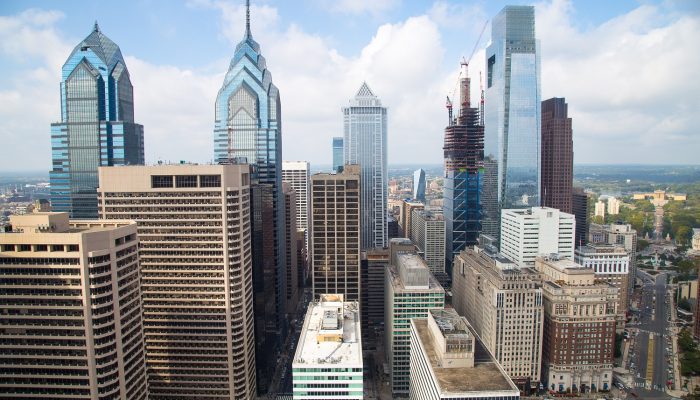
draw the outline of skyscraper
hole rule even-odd
[[[443,213],[445,221],[445,249],[446,265],[448,273],[452,270],[452,261],[456,255],[466,247],[476,244],[481,227],[481,206],[480,202],[481,180],[483,169],[483,151],[484,127],[479,108],[471,107],[470,94],[470,80],[468,76],[467,64],[461,64],[460,84],[460,108],[456,119],[452,119],[452,106],[448,97],[449,126],[445,128],[444,147],[444,164],[445,168],[443,196]]]
[[[535,15],[533,6],[506,6],[492,21],[492,32],[491,43],[486,50],[485,133],[484,150],[486,156],[496,161],[498,170],[496,186],[485,187],[484,191],[494,192],[500,209],[525,208],[540,205],[540,123],[541,119],[539,43],[535,35]],[[490,215],[490,219],[501,215]]]
[[[284,196],[285,218],[285,264],[286,268],[285,281],[285,312],[290,315],[294,315],[298,304],[299,298],[298,270],[299,268],[297,242],[297,219],[295,214],[297,209],[296,193],[293,187],[287,182],[282,182],[282,191]]]
[[[68,214],[43,212],[10,217],[13,232],[0,233],[0,272],[2,287],[0,306],[0,369],[2,373],[0,398],[45,399],[69,398],[86,399],[144,400],[148,398],[144,352],[139,253],[136,222],[125,220],[69,221]]]
[[[577,187],[572,188],[572,211],[575,216],[576,222],[575,242],[575,246],[580,246],[585,244],[588,239],[588,231],[589,227],[588,220],[588,197],[583,188]]]
[[[360,167],[356,165],[345,165],[341,174],[316,174],[312,176],[312,190],[311,203],[312,211],[310,237],[310,255],[309,260],[312,278],[312,292],[315,300],[322,293],[333,293],[342,294],[347,301],[360,301],[360,232],[361,188]]]
[[[574,255],[575,219],[573,215],[552,208],[542,207],[534,207],[530,209],[520,209],[502,210],[500,250],[507,257],[521,267],[532,267],[538,255],[558,254],[562,257],[573,259]]]
[[[256,370],[251,243],[250,176],[248,165],[178,165],[111,167],[99,169],[99,207],[101,216],[108,221],[115,219],[136,221],[140,243],[139,247],[149,400],[163,400],[177,398],[200,399],[223,398],[254,399],[256,395]]]
[[[310,163],[305,161],[283,161],[282,166],[282,181],[289,183],[296,193],[296,217],[297,229],[307,229],[308,226],[309,206]]]
[[[344,163],[344,142],[343,137],[333,137],[332,144],[332,152],[333,172],[339,172],[342,167],[343,167]]]
[[[432,274],[439,280],[445,272],[445,221],[443,215],[422,209],[413,211],[411,222],[412,226],[410,239],[415,245],[419,254],[425,261]]]
[[[413,172],[413,198],[420,201],[424,203],[426,202],[425,194],[426,190],[426,184],[425,171],[421,168]]]
[[[271,74],[261,53],[259,44],[253,39],[250,27],[249,6],[247,1],[245,35],[237,45],[222,86],[218,93],[215,106],[214,155],[217,163],[228,163],[232,160],[244,158],[251,166],[251,192],[253,251],[253,275],[255,292],[256,346],[258,390],[265,393],[275,366],[273,360],[286,332],[284,327],[285,279],[284,201],[281,189],[282,171],[281,106],[279,90],[272,82]]]
[[[542,136],[541,141],[541,186],[542,206],[555,208],[567,213],[572,213],[573,158],[572,119],[568,117],[568,106],[564,98],[552,98],[542,102],[541,109]]]
[[[344,123],[344,164],[358,164],[361,169],[361,245],[363,249],[386,247],[388,242],[387,221],[387,184],[388,180],[387,169],[387,110],[365,82],[358,91],[348,107],[343,107]]]
[[[143,126],[134,122],[133,89],[127,69],[119,47],[102,33],[96,22],[93,31],[75,47],[63,66],[60,88],[61,98],[61,122],[51,124],[52,169],[50,176],[52,210],[59,212],[68,212],[73,219],[96,219],[98,214],[96,189],[98,185],[97,170],[99,166],[144,164],[144,149]]]

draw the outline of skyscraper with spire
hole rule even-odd
[[[360,164],[361,172],[361,199],[360,203],[361,211],[361,249],[388,247],[387,214],[388,175],[387,166],[387,109],[364,81],[360,88],[348,106],[343,108],[344,124],[344,164]]]
[[[250,3],[246,1],[246,23],[244,37],[237,45],[222,86],[218,93],[215,106],[214,157],[219,164],[245,159],[251,166],[251,202],[254,302],[256,349],[256,370],[258,393],[264,393],[268,390],[275,364],[276,356],[286,330],[284,326],[285,297],[284,202],[282,191],[282,169],[281,108],[279,91],[274,84],[259,45],[253,38],[250,26]]]
[[[455,256],[466,247],[475,245],[481,229],[481,208],[480,199],[483,167],[484,131],[481,108],[472,107],[470,97],[470,82],[467,63],[462,63],[459,82],[460,96],[460,107],[457,117],[453,118],[451,101],[448,97],[449,124],[445,129],[444,146],[445,170],[444,174],[443,211],[445,222],[445,254],[448,273],[452,271],[452,262]]]
[[[102,33],[96,21],[92,32],[74,48],[62,68],[62,77],[60,85],[61,107],[61,122],[51,124],[52,169],[50,176],[52,210],[60,212],[68,212],[73,219],[94,219],[98,218],[97,193],[98,181],[97,170],[99,166],[134,165],[144,164],[144,149],[143,126],[134,122],[133,89],[125,62],[118,46]]]

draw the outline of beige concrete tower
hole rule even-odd
[[[346,301],[360,301],[360,169],[358,165],[346,165],[342,174],[314,174],[311,179],[312,192],[311,205],[310,260],[312,279],[313,297],[317,298],[321,293],[333,293],[342,294]]]
[[[140,293],[139,254],[136,224],[132,221],[69,221],[67,213],[46,212],[11,217],[12,232],[0,234],[0,392],[1,398],[70,399],[102,399],[139,400],[148,398],[144,356],[142,308]]]
[[[100,215],[107,220],[127,218],[137,221],[141,244],[141,263],[146,351],[150,399],[253,399],[256,393],[250,217],[249,165],[182,165],[111,167],[99,168],[100,185],[98,193]]]

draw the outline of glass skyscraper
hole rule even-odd
[[[344,155],[344,145],[342,137],[333,137],[332,143],[333,171],[338,172],[344,165],[343,159]]]
[[[61,122],[51,124],[52,168],[50,172],[51,198],[53,211],[68,212],[73,219],[94,219],[98,218],[97,195],[98,179],[97,172],[98,166],[132,165],[144,164],[144,149],[143,126],[134,122],[133,89],[127,69],[119,47],[102,33],[96,22],[92,32],[74,48],[62,68],[62,79],[60,84],[61,104]]]
[[[420,201],[424,203],[426,202],[425,194],[426,190],[426,183],[425,172],[422,168],[415,171],[413,175],[413,198]]]
[[[492,20],[492,34],[491,43],[486,50],[486,63],[487,77],[485,96],[485,155],[497,163],[497,174],[496,187],[484,187],[484,191],[492,191],[496,194],[487,196],[497,199],[499,209],[540,206],[540,127],[541,123],[539,42],[535,36],[535,15],[533,6],[507,6]],[[484,215],[487,218],[499,217],[495,215]]]
[[[387,110],[365,82],[358,91],[348,107],[343,107],[344,123],[344,164],[359,164],[361,168],[361,179],[360,183],[361,197],[361,249],[378,248],[386,247],[388,243],[387,226],[387,184],[388,180],[387,169]]]
[[[261,53],[259,44],[253,39],[250,28],[250,13],[247,5],[246,31],[243,38],[238,44],[221,88],[218,93],[215,106],[214,155],[218,163],[230,163],[244,160],[251,165],[251,205],[253,261],[254,306],[256,338],[256,374],[259,393],[265,393],[270,383],[275,365],[276,354],[286,330],[284,326],[286,269],[284,254],[284,202],[282,190],[282,165],[281,108],[279,91],[272,81],[271,74]]]

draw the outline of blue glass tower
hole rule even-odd
[[[343,145],[344,147],[344,142],[343,137],[333,137],[332,143],[333,171],[338,173],[344,165],[344,160],[343,162],[344,153],[343,155],[344,150]]]
[[[540,149],[541,113],[539,41],[535,38],[535,15],[533,6],[507,6],[492,20],[492,34],[491,43],[486,50],[486,62],[487,78],[485,96],[485,155],[497,163],[496,187],[485,187],[484,191],[496,192],[488,197],[496,200],[498,209],[540,206]],[[501,213],[497,213],[486,218],[499,218]],[[488,223],[494,226],[501,225]]]
[[[272,79],[259,45],[251,36],[249,2],[246,4],[246,27],[244,37],[237,45],[222,86],[218,93],[215,106],[214,156],[217,163],[227,163],[245,159],[251,166],[251,196],[253,276],[253,287],[256,343],[256,372],[258,393],[265,393],[270,385],[278,350],[286,332],[284,315],[285,311],[286,268],[284,254],[284,203],[282,189],[282,162],[281,109],[279,92]]]
[[[425,194],[426,190],[426,183],[425,172],[422,168],[415,171],[413,177],[413,198],[420,201],[424,203],[426,202]]]
[[[60,86],[61,100],[61,122],[51,124],[52,164],[50,175],[52,207],[54,211],[68,212],[73,219],[94,219],[98,217],[97,196],[98,179],[97,170],[99,166],[134,165],[144,164],[143,126],[134,123],[133,89],[127,69],[119,47],[102,33],[96,22],[93,31],[75,47],[62,68],[62,78]]]

